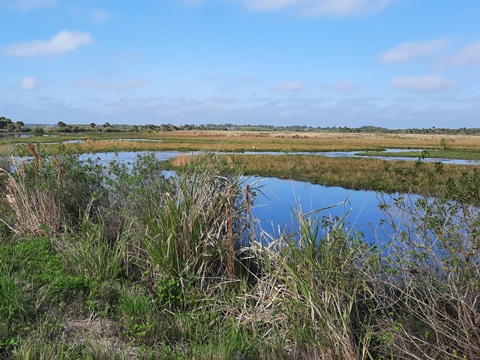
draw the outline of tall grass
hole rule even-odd
[[[150,261],[165,275],[178,275],[184,271],[199,276],[217,276],[227,271],[233,276],[234,270],[231,264],[235,245],[233,232],[241,230],[240,223],[242,216],[243,204],[234,201],[241,196],[241,188],[238,180],[215,174],[215,169],[207,169],[199,172],[181,174],[176,181],[176,186],[161,199],[152,199],[152,203],[142,212],[142,222],[145,227],[145,237],[141,242],[144,249],[151,257]],[[235,239],[242,239],[237,232]]]
[[[96,210],[100,202],[105,200],[105,189],[102,184],[104,180],[104,168],[99,164],[94,164],[91,160],[82,161],[76,156],[65,156],[60,159],[56,156],[44,159],[40,155],[36,146],[31,143],[29,148],[35,160],[29,162],[12,162],[15,170],[12,174],[8,169],[0,169],[0,173],[6,178],[6,198],[17,218],[14,230],[21,235],[29,233],[42,235],[56,233],[61,229],[62,225],[75,226],[80,222],[80,217],[88,209]],[[92,207],[89,203],[95,203],[96,207]]]

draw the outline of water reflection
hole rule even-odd
[[[89,153],[80,155],[80,159],[92,159],[100,161],[107,164],[111,161],[118,161],[124,163],[132,163],[140,156],[145,156],[153,153],[152,152],[144,151],[140,151],[136,152],[128,152],[106,153],[97,153],[93,154]],[[154,152],[155,158],[160,161],[164,161],[169,160],[177,156],[181,153],[177,151],[160,151],[158,152]]]
[[[385,160],[413,161],[417,161],[419,157],[400,157],[364,155],[360,155],[360,152],[356,151],[342,151],[320,152],[287,152],[289,153],[281,152],[258,152],[250,151],[243,154],[258,155],[308,155],[315,156],[332,157],[336,158],[341,157],[348,157],[365,158]],[[480,160],[447,159],[441,158],[428,158],[428,157],[421,160],[425,162],[440,162],[444,164],[469,165],[480,165]],[[419,152],[424,151],[421,149],[387,149],[383,152],[387,154],[391,152]],[[368,154],[368,151],[361,153]]]
[[[366,241],[373,242],[386,236],[383,229],[378,228],[384,215],[378,206],[380,200],[376,192],[370,191],[349,190],[339,187],[328,187],[304,182],[271,178],[263,178],[251,177],[245,182],[255,184],[259,187],[252,212],[254,216],[260,220],[260,228],[274,236],[284,233],[285,229],[291,232],[296,232],[298,223],[294,212],[311,213],[311,216],[316,216],[320,221],[324,215],[328,219],[332,220],[336,217],[340,219],[345,218],[346,228],[352,233],[363,233]],[[384,199],[389,202],[392,198],[388,196]],[[323,211],[318,210],[329,208]]]

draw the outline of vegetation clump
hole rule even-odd
[[[183,161],[172,175],[152,155],[142,156],[129,165],[114,161],[104,164],[74,155],[42,156],[33,144],[31,162],[2,163],[4,197],[1,201],[0,254],[0,357],[16,359],[31,358],[115,358],[295,359],[480,358],[480,327],[479,178],[476,170],[443,180],[441,165],[432,169],[419,162],[409,170],[390,170],[404,179],[406,188],[415,189],[417,179],[424,176],[437,190],[435,197],[409,194],[395,196],[395,203],[380,202],[386,217],[381,225],[390,230],[391,241],[382,244],[349,231],[344,219],[328,217],[328,208],[307,214],[297,208],[298,229],[275,236],[258,231],[250,210],[258,190],[225,158],[207,155]],[[406,221],[399,221],[399,210]]]

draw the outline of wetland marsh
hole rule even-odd
[[[359,151],[393,149],[436,151],[443,137],[337,134],[190,132],[166,132],[95,136],[30,137],[28,146],[22,138],[0,139],[1,192],[0,209],[0,356],[17,359],[45,356],[53,358],[220,358],[282,358],[363,359],[421,357],[426,353],[435,358],[475,358],[480,356],[479,293],[480,265],[479,240],[480,170],[474,165],[442,164],[423,160],[405,161],[357,157],[319,157],[315,152]],[[457,156],[476,151],[477,137],[449,138],[448,143]],[[10,154],[29,157],[12,166]]]

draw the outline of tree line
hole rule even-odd
[[[111,124],[108,121],[103,124],[97,124],[93,122],[86,124],[70,124],[60,121],[54,125],[25,125],[23,121],[13,121],[6,117],[0,117],[0,132],[32,132],[37,135],[43,134],[45,132],[61,132],[65,133],[90,132],[114,132],[161,131],[192,130],[196,131],[209,130],[234,131],[259,131],[280,132],[284,131],[303,132],[333,132],[356,133],[379,133],[402,134],[423,134],[480,135],[480,128],[438,128],[436,127],[424,128],[390,129],[385,127],[366,125],[358,127],[353,127],[290,125],[281,126],[260,124],[234,124],[230,123],[222,124],[192,124],[174,125],[170,123],[137,125]]]

